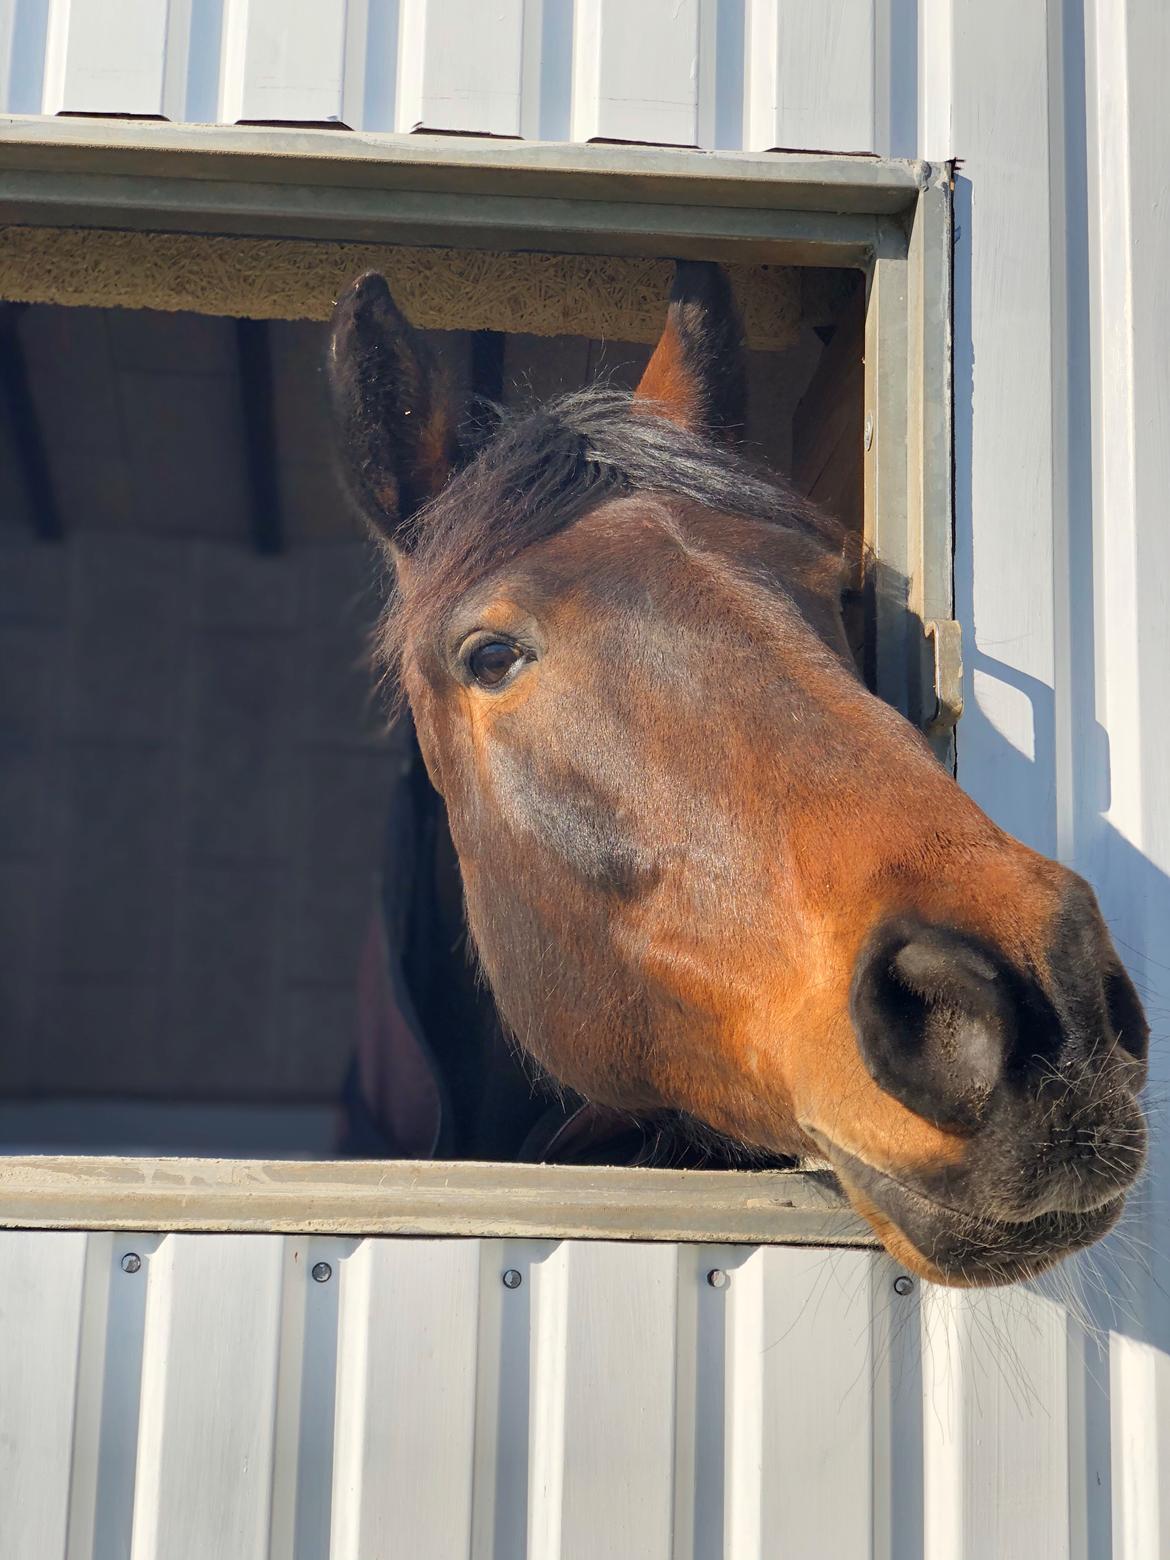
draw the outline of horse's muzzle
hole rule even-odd
[[[1034,1276],[1104,1236],[1119,1219],[1126,1193],[1115,1194],[1090,1210],[1053,1210],[1032,1218],[1003,1219],[981,1216],[944,1203],[836,1148],[831,1159],[853,1203],[874,1228],[889,1252],[928,1280],[959,1287],[1002,1285]]]
[[[1138,997],[1117,956],[1093,895],[1084,881],[1067,872],[1025,956],[1009,957],[990,926],[985,936],[964,925],[900,914],[877,924],[855,962],[850,993],[850,1018],[862,1060],[873,1082],[948,1144],[948,1153],[912,1152],[912,1128],[884,1152],[821,1140],[852,1197],[893,1251],[901,1241],[908,1259],[949,1283],[998,1283],[1026,1275],[1099,1238],[1114,1222],[1146,1159],[1147,1128],[1138,1097],[1147,1073],[1148,1027]]]

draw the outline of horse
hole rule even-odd
[[[335,303],[326,369],[346,486],[392,563],[393,590],[377,634],[378,655],[406,701],[458,860],[468,933],[503,1029],[540,1070],[601,1112],[688,1121],[748,1154],[828,1162],[850,1202],[892,1256],[925,1279],[958,1286],[999,1285],[1035,1275],[1110,1230],[1145,1162],[1148,1023],[1087,882],[1004,833],[964,792],[915,728],[865,686],[845,636],[842,602],[872,562],[833,520],[744,456],[743,335],[725,274],[713,263],[677,262],[662,335],[632,396],[591,388],[500,420],[471,449],[426,349],[376,272],[359,276]]]

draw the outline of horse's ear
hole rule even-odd
[[[635,392],[636,410],[659,414],[693,431],[733,442],[742,438],[746,408],[745,370],[742,327],[726,275],[720,266],[710,262],[678,261],[664,331]]]
[[[370,271],[354,281],[335,303],[328,357],[328,377],[342,463],[348,486],[367,520],[399,549],[408,550],[411,542],[410,520],[419,507],[440,491],[451,473],[455,447],[455,420],[425,344],[395,305],[384,276]]]

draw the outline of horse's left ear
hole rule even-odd
[[[635,391],[636,410],[662,415],[694,432],[734,442],[742,438],[746,407],[743,331],[727,278],[722,268],[711,262],[677,261],[664,332]]]
[[[342,463],[348,485],[366,519],[400,551],[409,550],[412,539],[411,518],[420,507],[442,489],[452,471],[455,449],[455,417],[426,345],[395,304],[384,276],[372,271],[358,277],[339,298],[333,312],[328,359],[328,376]]]

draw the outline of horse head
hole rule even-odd
[[[335,308],[328,368],[350,490],[393,556],[397,582],[381,640],[408,699],[429,773],[445,802],[463,877],[469,926],[499,1010],[518,1041],[550,1074],[591,1100],[640,1113],[677,1111],[753,1150],[826,1159],[889,1251],[923,1276],[958,1284],[1000,1283],[1036,1272],[1108,1230],[1144,1161],[1147,1022],[1086,882],[1004,834],[938,764],[920,733],[863,685],[845,641],[841,595],[858,570],[858,545],[781,482],[757,474],[736,449],[745,396],[739,328],[723,274],[713,265],[680,263],[662,337],[633,398],[591,390],[505,420],[477,453],[460,463],[457,419],[419,339],[376,274],[357,280]]]

